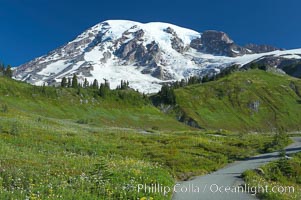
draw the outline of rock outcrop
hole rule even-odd
[[[212,30],[208,30],[210,31],[204,31],[202,34],[201,38],[199,38],[192,40],[190,46],[195,49],[196,49],[201,52],[221,56],[226,56],[233,57],[240,56],[248,54],[261,53],[269,52],[277,50],[284,50],[272,46],[266,45],[261,45],[249,44],[244,47],[242,47],[234,43],[234,42],[226,33]]]
[[[269,45],[262,45],[252,44],[248,44],[244,46],[247,50],[248,49],[252,51],[252,53],[262,53],[274,51],[279,50],[284,50],[286,49],[277,48],[273,46]]]
[[[201,38],[196,39],[192,41],[190,45],[191,47],[196,49],[201,52],[215,55],[220,56],[226,56],[233,57],[242,55],[250,53],[246,49],[235,44],[234,42],[226,33],[217,31],[210,30],[208,31],[204,31],[202,34]]]

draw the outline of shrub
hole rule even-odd
[[[87,119],[80,119],[76,121],[76,123],[81,124],[88,124],[89,122],[89,120]]]
[[[5,104],[3,104],[1,108],[1,112],[6,113],[8,112],[8,106]]]
[[[18,135],[19,133],[19,128],[17,123],[16,122],[12,124],[11,127],[11,128],[9,132],[10,135]]]

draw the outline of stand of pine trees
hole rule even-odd
[[[4,76],[10,78],[12,78],[13,74],[12,69],[11,71],[11,66],[9,65],[5,66],[2,62],[0,65],[0,76]]]
[[[78,81],[78,77],[74,74],[72,78],[68,77],[69,78],[64,77],[62,78],[61,83],[61,87],[66,88],[73,88],[78,89],[78,92],[81,88],[86,89],[84,88],[89,89],[98,90],[98,95],[102,97],[103,97],[107,96],[110,92],[111,90],[109,81],[106,79],[104,79],[104,83],[99,83],[97,79],[94,79],[93,83],[92,84],[88,82],[89,81],[85,78],[82,84]],[[129,85],[129,81],[121,80],[121,82],[119,86],[117,86],[116,90],[126,90],[130,88]]]
[[[70,77],[63,77],[61,83],[61,87],[68,88],[73,88],[77,89],[77,93],[79,94],[82,88],[85,89],[91,89],[96,92],[95,94],[104,98],[113,97],[117,95],[120,99],[125,99],[127,98],[132,99],[134,98],[129,98],[129,94],[122,93],[122,90],[129,90],[129,81],[121,80],[120,84],[115,90],[111,90],[109,81],[105,78],[103,83],[101,83],[96,79],[90,84],[86,78],[83,82],[78,81],[78,77],[75,73],[72,78]],[[215,74],[210,76],[207,75],[202,77],[193,76],[186,79],[182,79],[181,81],[177,81],[163,85],[161,89],[158,93],[155,98],[156,104],[161,103],[173,105],[176,103],[176,99],[174,89],[187,86],[189,85],[198,84],[204,83],[222,78],[240,69],[236,64],[223,70],[219,74]],[[146,95],[143,94],[143,98],[146,99]]]
[[[121,83],[119,87],[118,85],[116,89],[119,90],[124,90],[129,89],[129,82],[124,80],[121,80]]]

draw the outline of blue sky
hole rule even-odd
[[[159,21],[166,22],[189,28],[201,32],[205,30],[211,29],[223,31],[229,34],[234,41],[239,44],[253,43],[262,44],[269,44],[288,49],[295,48],[301,48],[301,16],[300,12],[301,4],[301,0],[184,0],[172,0],[168,1],[160,0],[142,1],[144,0],[86,0],[82,1],[72,0],[0,0],[0,60],[8,64],[17,65],[22,64],[34,58],[42,55],[62,45],[71,40],[86,29],[99,22],[109,19],[125,19],[143,22]]]

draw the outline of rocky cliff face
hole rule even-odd
[[[201,38],[196,39],[192,41],[191,46],[193,48],[197,49],[198,51],[210,54],[224,56],[222,55],[228,56],[232,56],[233,52],[232,49],[236,49],[238,47],[234,43],[229,37],[226,33],[215,31],[204,31],[202,34]]]
[[[212,30],[208,30],[210,31],[204,31],[202,34],[201,38],[193,39],[190,45],[190,46],[200,52],[211,54],[219,56],[226,56],[233,57],[240,56],[248,54],[263,53],[279,50],[284,50],[271,46],[267,45],[263,45],[249,44],[244,47],[242,47],[234,43],[234,42],[226,33]]]
[[[191,30],[170,24],[157,22],[144,24],[136,22],[121,20],[110,20],[98,24],[85,31],[72,41],[53,51],[44,56],[37,58],[30,62],[19,66],[14,72],[15,79],[26,81],[33,84],[40,85],[44,84],[55,85],[59,84],[63,77],[71,77],[76,73],[81,80],[87,78],[91,83],[95,78],[101,82],[104,79],[109,80],[113,88],[117,86],[121,80],[128,80],[132,88],[148,93],[156,92],[160,89],[163,82],[177,80],[191,76],[202,76],[215,74],[226,67],[236,64],[243,66],[255,60],[259,61],[268,56],[271,61],[276,65],[283,66],[276,59],[284,59],[296,60],[301,57],[301,50],[289,51],[274,51],[276,48],[268,46],[250,45],[243,47],[236,44],[226,33],[215,31],[205,31],[201,33]]]
[[[286,49],[278,48],[268,45],[262,45],[252,44],[248,44],[244,46],[246,48],[252,51],[252,53],[262,53],[274,51],[278,50],[282,50],[282,51]]]

